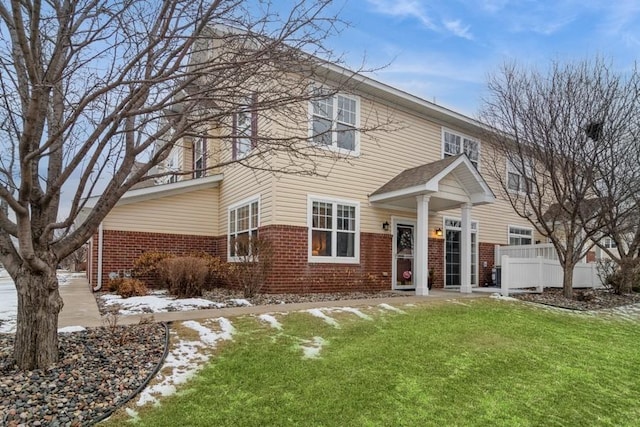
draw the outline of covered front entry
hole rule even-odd
[[[495,197],[483,178],[464,153],[403,171],[368,197],[372,205],[385,209],[392,209],[406,211],[415,211],[415,224],[412,230],[414,242],[410,258],[402,255],[403,245],[396,240],[401,238],[400,232],[404,233],[412,227],[410,222],[394,221],[394,265],[392,283],[396,289],[415,287],[416,295],[428,295],[428,255],[429,213],[460,208],[459,240],[456,244],[459,249],[459,273],[452,277],[459,278],[460,292],[471,292],[472,283],[472,206],[494,202]],[[409,265],[407,259],[411,260],[410,274],[401,269]],[[411,285],[406,281],[401,280],[410,275]]]

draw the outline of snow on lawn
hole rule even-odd
[[[381,308],[385,310],[392,311],[403,314],[407,313],[406,312],[400,309],[390,305],[386,303],[382,303],[378,305]]]
[[[17,293],[13,282],[6,270],[0,268],[0,333],[15,333],[17,313]],[[68,284],[70,278],[76,274],[63,270],[58,270],[57,275],[60,286],[64,286]]]
[[[304,345],[300,346],[303,351],[303,358],[308,359],[318,358],[322,347],[327,343],[322,337],[314,336],[311,340],[303,341]]]
[[[341,307],[337,308],[333,308],[329,309],[330,311],[335,312],[346,312],[351,313],[362,319],[367,320],[373,320],[373,318],[368,315],[363,313],[359,310],[355,308],[349,307]]]
[[[309,313],[313,316],[320,318],[326,323],[339,329],[340,328],[340,324],[333,318],[328,316],[320,309],[310,309],[305,311]]]
[[[210,321],[217,322],[218,326],[215,331],[202,323],[194,321],[185,321],[182,325],[199,333],[200,340],[192,341],[179,339],[176,332],[172,330],[172,350],[168,353],[163,366],[156,376],[158,382],[145,388],[141,393],[137,402],[137,406],[142,406],[148,403],[159,404],[158,397],[172,395],[176,390],[176,386],[184,383],[191,378],[199,371],[210,358],[210,350],[214,349],[219,341],[231,340],[235,330],[230,321],[221,317]],[[136,411],[128,411],[131,416],[136,417]]]
[[[258,316],[260,320],[267,323],[273,328],[278,330],[282,330],[282,325],[273,315],[267,314],[262,314]]]
[[[136,297],[124,298],[118,295],[108,294],[100,296],[106,306],[111,306],[115,305],[119,306],[119,315],[127,315],[154,312],[154,313],[161,312],[191,310],[203,308],[217,308],[224,307],[224,304],[213,302],[205,299],[197,298],[178,299],[159,293],[155,293],[149,295]]]

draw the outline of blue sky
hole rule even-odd
[[[543,68],[553,60],[564,61],[591,58],[599,55],[608,60],[621,72],[633,66],[640,48],[640,0],[561,0],[549,1],[519,0],[338,0],[335,8],[341,8],[340,17],[349,22],[350,26],[329,43],[337,53],[342,53],[349,66],[358,67],[364,58],[369,68],[390,64],[385,68],[369,75],[374,78],[449,108],[474,117],[480,105],[488,74],[496,70],[505,61]]]

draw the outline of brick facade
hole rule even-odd
[[[219,237],[188,235],[155,233],[108,230],[103,231],[102,284],[106,283],[110,272],[120,272],[131,270],[134,261],[144,253],[150,251],[160,251],[181,254],[200,251],[209,253],[218,256],[227,254],[218,252],[220,247],[224,247],[225,237]],[[90,258],[88,264],[88,275],[91,284],[95,286],[97,282],[98,242],[98,235],[94,234],[90,247]],[[219,240],[224,240],[221,245]]]
[[[495,264],[495,248],[496,244],[489,243],[479,242],[478,252],[479,270],[479,277],[478,286],[492,285],[491,275],[492,269]],[[485,261],[487,266],[485,268],[484,266]]]
[[[280,225],[260,227],[260,235],[272,241],[274,252],[274,265],[263,291],[270,293],[289,293],[390,290],[392,286],[392,235],[385,233],[360,233],[360,264],[322,263],[308,263],[308,227]],[[226,236],[217,237],[105,230],[103,234],[103,283],[107,282],[109,273],[130,270],[135,260],[147,251],[160,251],[181,254],[196,251],[203,251],[227,260]],[[429,269],[433,269],[434,275],[433,287],[441,289],[444,285],[444,239],[430,238],[428,252]],[[491,269],[494,264],[494,244],[479,242],[479,284],[491,283]],[[91,242],[88,275],[93,286],[97,283],[97,266],[98,238],[96,233]],[[488,267],[482,267],[485,261]]]
[[[392,238],[390,234],[360,233],[360,264],[308,263],[308,227],[278,225],[262,227],[259,234],[270,240],[273,246],[275,257],[272,273],[263,290],[270,293],[289,292],[297,293],[316,292],[357,291],[389,290],[391,281]]]

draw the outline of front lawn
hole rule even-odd
[[[640,395],[640,324],[627,321],[615,321],[568,314],[505,301],[475,300],[457,304],[451,303],[404,308],[406,315],[375,307],[363,311],[374,319],[364,319],[348,312],[325,313],[338,321],[338,328],[306,312],[275,316],[284,328],[280,331],[252,316],[232,320],[237,332],[232,343],[223,346],[207,368],[177,394],[161,401],[161,407],[141,410],[139,426],[411,426],[478,425],[531,426],[637,425],[640,414],[638,399]],[[132,425],[120,417],[110,421],[106,425]]]

